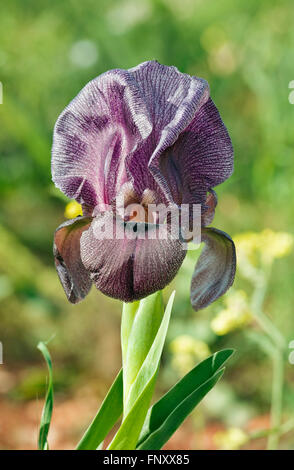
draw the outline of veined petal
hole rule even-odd
[[[205,204],[206,192],[212,188],[226,180],[233,173],[233,149],[228,132],[213,101],[209,98],[196,113],[191,122],[181,134],[173,146],[166,151],[161,157],[159,161],[159,167],[169,184],[175,202],[180,203],[200,203]]]
[[[69,302],[76,303],[83,299],[88,293],[91,287],[92,282],[80,258],[80,239],[83,231],[87,229],[91,222],[91,218],[85,217],[77,217],[79,218],[69,220],[60,225],[55,232],[53,250],[57,272]]]
[[[134,79],[128,71],[116,69],[105,73],[88,83],[60,115],[55,126],[52,153],[52,175],[54,183],[69,197],[75,199],[79,202],[93,207],[98,204],[110,204],[120,188],[128,179],[126,172],[126,157],[138,147],[147,136],[151,133],[152,125],[144,100]]]
[[[159,158],[166,149],[175,143],[180,134],[184,131],[194,118],[195,114],[207,100],[209,95],[208,85],[205,80],[180,73],[176,68],[162,65],[155,61],[150,61],[128,70],[114,70],[105,73],[90,82],[67,107],[60,116],[55,126],[52,153],[52,175],[54,183],[69,197],[93,207],[98,204],[110,204],[124,183],[131,181],[135,191],[139,198],[146,188],[160,192],[163,199],[172,200],[172,196],[170,186],[161,172],[159,166]]]
[[[207,306],[225,293],[232,284],[234,280],[236,268],[236,255],[234,243],[228,234],[217,229],[213,228],[206,228],[202,230],[202,240],[205,244],[197,263],[192,277],[191,288],[191,302],[193,307],[196,311]]]
[[[106,212],[94,219],[88,230],[84,231],[81,240],[81,257],[84,265],[90,273],[92,279],[98,289],[107,295],[127,302],[140,299],[163,288],[173,279],[182,263],[186,253],[181,242],[168,231],[166,239],[159,239],[159,226],[154,224],[136,223],[126,223],[122,220],[115,221],[112,212]],[[155,239],[147,239],[148,236]]]
[[[160,158],[164,151],[173,145],[180,135],[191,122],[197,112],[209,97],[209,90],[208,83],[203,79],[182,73],[175,67],[162,65],[155,61],[151,61],[143,63],[129,71],[133,76],[145,101],[152,123],[152,132],[142,147],[138,148],[128,159],[128,169],[134,180],[134,189],[140,195],[146,187],[155,190],[151,175],[152,175],[166,197],[168,201],[173,201],[170,185],[161,171],[159,165]]]
[[[218,200],[217,199],[217,195],[215,191],[211,189],[208,194],[206,198],[205,204],[203,204],[202,209],[201,217],[202,219],[201,224],[204,228],[205,227],[211,224],[214,218],[215,213],[215,209],[217,205]]]

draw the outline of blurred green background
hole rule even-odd
[[[54,230],[64,219],[66,201],[52,185],[50,172],[50,151],[53,126],[60,112],[88,81],[108,69],[132,67],[145,60],[156,59],[165,65],[176,65],[181,71],[205,78],[210,83],[211,93],[229,130],[235,149],[235,174],[218,189],[219,203],[214,225],[233,235],[250,231],[259,232],[266,228],[281,232],[293,233],[294,166],[293,153],[294,131],[294,101],[289,84],[294,78],[294,1],[188,0],[58,0],[12,0],[1,6],[0,25],[0,80],[3,85],[3,102],[0,106],[0,340],[3,344],[3,363],[0,367],[0,448],[35,448],[46,373],[45,366],[36,346],[38,342],[55,335],[50,344],[55,374],[56,405],[50,442],[52,448],[72,448],[98,406],[120,365],[120,303],[107,298],[93,289],[85,301],[75,307],[67,303],[53,266],[52,239]],[[178,449],[218,448],[223,446],[221,433],[235,427],[246,431],[269,427],[272,362],[247,332],[259,330],[254,322],[219,336],[212,330],[211,321],[222,308],[223,300],[197,314],[191,309],[188,294],[195,253],[191,253],[171,286],[177,290],[175,305],[157,391],[163,391],[179,378],[187,361],[198,361],[209,349],[213,352],[222,347],[235,347],[237,351],[222,381],[173,438],[169,446]],[[265,302],[266,312],[284,335],[288,344],[294,339],[293,292],[294,271],[293,253],[275,261]],[[290,418],[294,410],[294,366],[286,359],[283,419]],[[234,289],[244,289],[250,298],[252,286],[238,275]],[[294,434],[290,432],[281,439],[281,447],[294,449]],[[263,439],[248,442],[244,448],[265,448]],[[183,343],[176,344],[172,341],[179,336]]]

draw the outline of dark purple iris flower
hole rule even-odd
[[[60,115],[55,126],[52,154],[52,174],[55,185],[69,197],[82,204],[84,216],[64,222],[56,231],[54,245],[55,262],[60,279],[69,300],[75,304],[87,295],[93,282],[103,294],[128,302],[142,298],[166,286],[175,276],[186,254],[182,240],[174,238],[169,229],[167,239],[142,239],[138,234],[148,226],[156,235],[160,224],[148,220],[138,220],[135,237],[126,237],[127,222],[123,218],[116,227],[120,236],[115,238],[106,235],[113,222],[113,213],[109,208],[116,209],[117,201],[123,201],[122,205],[139,204],[145,208],[151,203],[181,206],[181,204],[201,204],[202,241],[206,242],[191,280],[191,301],[195,310],[205,307],[225,292],[234,280],[236,261],[234,243],[227,234],[216,229],[207,227],[213,219],[217,199],[212,188],[226,180],[233,172],[233,151],[229,135],[209,94],[209,87],[205,80],[179,72],[176,68],[162,65],[155,61],[149,61],[128,70],[117,69],[105,73],[88,83]],[[106,236],[101,240],[95,236],[95,225],[101,218],[105,224]]]

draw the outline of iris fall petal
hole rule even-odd
[[[236,255],[235,246],[229,235],[215,228],[206,228],[202,230],[202,240],[205,244],[197,263],[192,277],[191,288],[191,302],[194,309],[197,310],[204,308],[224,294],[234,281],[236,266]]]
[[[60,225],[55,232],[54,241],[54,246],[53,250],[57,272],[69,302],[76,303],[83,299],[88,293],[91,287],[92,283],[88,273],[82,263],[80,256],[80,239],[83,231],[88,227],[91,222],[91,219],[86,217],[77,217],[79,218],[69,220]]]

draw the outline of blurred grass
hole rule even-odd
[[[51,349],[57,372],[61,377],[56,392],[73,393],[79,385],[96,379],[98,384],[110,382],[119,366],[120,358],[119,332],[120,304],[103,296],[94,290],[82,304],[73,307],[67,303],[53,267],[52,252],[52,233],[63,220],[65,200],[52,186],[50,172],[50,151],[53,127],[58,114],[88,81],[106,70],[119,67],[128,68],[153,57],[164,64],[176,65],[181,71],[200,76],[209,81],[212,95],[230,132],[235,149],[235,172],[233,177],[218,189],[219,205],[214,225],[232,234],[250,230],[259,231],[266,227],[293,233],[294,168],[293,151],[294,136],[293,125],[294,106],[288,102],[289,82],[294,79],[294,36],[293,21],[294,5],[292,0],[275,1],[205,0],[106,0],[32,1],[10,0],[2,9],[0,19],[0,79],[3,84],[3,103],[0,107],[0,241],[0,339],[3,343],[6,368],[21,374],[14,396],[26,400],[40,393],[40,381],[36,367],[40,365],[36,344],[56,333]],[[266,412],[270,397],[270,369],[264,355],[248,342],[242,331],[218,338],[209,327],[213,309],[194,314],[189,303],[189,279],[198,253],[191,253],[171,287],[177,290],[170,338],[191,332],[196,339],[206,341],[212,350],[228,346],[237,348],[238,352],[227,376],[227,384],[233,395],[225,417],[220,414],[219,419],[233,421],[233,411],[242,409],[247,417]],[[267,312],[289,340],[294,338],[293,311],[294,297],[293,288],[294,274],[292,255],[276,263],[266,304]],[[73,47],[83,40],[90,41],[98,58],[85,68],[82,58],[74,56]],[[167,350],[164,370],[161,376],[162,388],[174,381],[174,374]],[[287,384],[285,400],[287,413],[293,412],[293,388]],[[288,365],[287,377],[293,379],[293,366]],[[248,287],[240,278],[237,282],[242,289]]]

